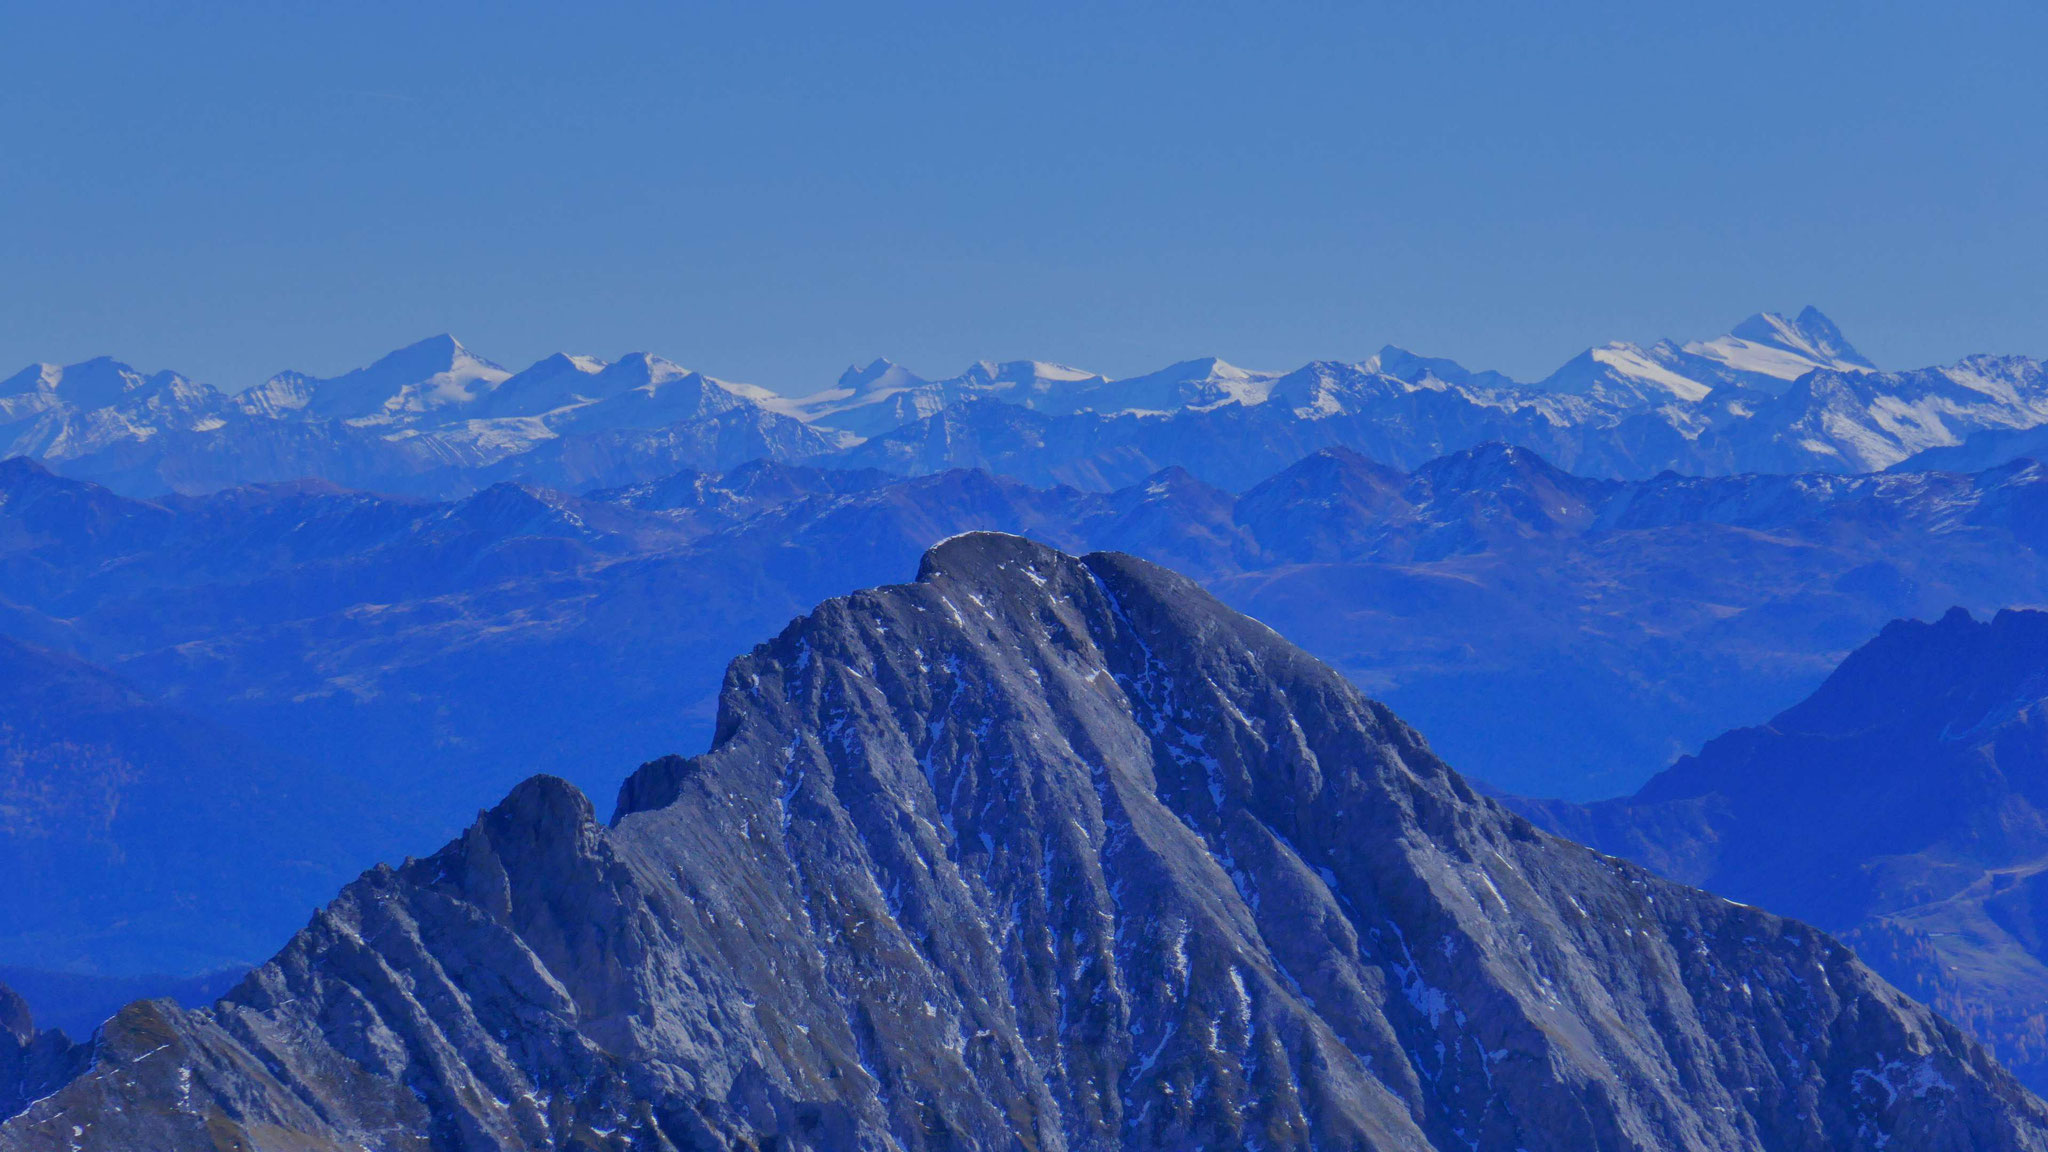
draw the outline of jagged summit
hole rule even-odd
[[[342,419],[392,419],[401,415],[466,405],[484,396],[511,375],[509,371],[468,351],[452,336],[443,332],[392,352],[366,366],[332,378],[314,378],[301,373],[286,373],[259,387],[272,390],[287,382],[302,381],[306,396],[302,406],[309,414]]]
[[[1850,345],[1833,321],[1809,304],[1792,320],[1773,312],[1753,313],[1724,336],[1711,341],[1687,344],[1683,351],[1722,363],[1732,369],[1789,381],[1816,369],[1847,371],[1876,371],[1875,366]]]
[[[836,387],[858,395],[866,395],[883,391],[917,387],[928,382],[907,369],[884,358],[876,358],[864,367],[850,366],[839,378]]]

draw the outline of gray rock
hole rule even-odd
[[[1073,558],[1015,537],[973,533],[933,548],[915,582],[831,600],[728,669],[713,750],[647,764],[626,783],[610,826],[564,781],[532,778],[436,856],[368,873],[212,1010],[138,1003],[103,1028],[90,1071],[0,1129],[0,1148],[512,1149],[569,1148],[1022,1149],[2048,1149],[2048,1112],[1958,1030],[1891,989],[1820,931],[1698,892],[1545,834],[1467,786],[1413,730],[1324,665],[1167,571],[1116,553]]]

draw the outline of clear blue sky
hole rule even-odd
[[[333,373],[442,329],[514,367],[557,349],[608,356],[643,347],[717,374],[802,392],[877,354],[938,374],[984,357],[1057,359],[1118,375],[1205,353],[1261,368],[1368,354],[1384,342],[1536,377],[1596,340],[1712,335],[1751,310],[1819,304],[1880,364],[1913,365],[1985,350],[2048,354],[2048,16],[2039,4],[1567,4],[997,5],[8,4],[0,15],[0,367],[105,354],[238,388],[285,367]]]

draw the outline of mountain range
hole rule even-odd
[[[1515,799],[1514,805],[1543,826],[1604,851],[1642,862],[1666,876],[1808,920],[1845,936],[1880,973],[1980,1035],[2035,1090],[2048,1090],[2048,747],[2048,612],[2004,610],[1981,622],[1958,608],[1932,623],[1900,620],[1849,656],[1811,696],[1760,725],[1727,732],[1655,777],[1632,796],[1589,804]]]
[[[171,372],[144,373],[107,358],[66,366],[34,364],[0,383],[0,448],[133,495],[200,493],[244,483],[315,477],[346,486],[439,497],[461,496],[505,479],[575,491],[645,482],[685,469],[721,471],[755,458],[923,474],[978,466],[1029,481],[1111,490],[1173,465],[1233,492],[1322,447],[1346,447],[1403,469],[1492,440],[1521,445],[1583,475],[1644,479],[1666,470],[1702,476],[1751,471],[1868,473],[1979,436],[1973,469],[2005,462],[1997,437],[2048,423],[2048,372],[2033,358],[1976,356],[1947,367],[1880,373],[1816,309],[1792,317],[1758,313],[1711,341],[1602,344],[1534,384],[1389,347],[1359,363],[1315,362],[1287,373],[1244,370],[1209,357],[1123,380],[1044,362],[983,363],[934,381],[883,360],[848,370],[834,386],[800,397],[718,379],[641,352],[608,362],[557,353],[515,373],[480,357],[444,334],[397,351],[366,367],[325,379],[291,371],[231,394]]]
[[[826,601],[729,666],[709,752],[648,762],[626,781],[609,824],[564,780],[535,776],[434,856],[367,872],[238,988],[207,1010],[142,1001],[113,1018],[92,1041],[90,1067],[0,1126],[2,1149],[820,1149],[1593,1149],[2001,1150],[2048,1148],[2048,1110],[1957,1028],[1896,992],[1823,932],[1681,886],[1552,836],[1471,789],[1406,724],[1334,671],[1170,572],[1120,554],[1071,557],[1014,536],[977,533],[950,539],[924,556],[916,581]]]

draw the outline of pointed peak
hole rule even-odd
[[[62,376],[62,369],[57,365],[45,362],[34,362],[0,383],[0,395],[13,395],[31,392],[53,390]]]
[[[1137,487],[1143,491],[1159,494],[1172,490],[1209,487],[1185,467],[1179,464],[1171,464],[1146,476]]]
[[[395,387],[415,383],[446,374],[479,379],[503,379],[511,374],[500,366],[473,354],[451,335],[442,333],[415,342],[383,355],[366,367],[355,369],[334,380],[376,381],[379,386],[389,384]]]
[[[1794,319],[1775,312],[1759,312],[1746,317],[1724,336],[1710,341],[1686,344],[1682,351],[1709,359],[1742,372],[1789,381],[1816,369],[1875,371],[1875,366],[1849,343],[1831,319],[1809,304]]]
[[[370,365],[372,371],[383,365],[399,365],[432,364],[451,366],[464,358],[472,358],[465,347],[450,334],[440,333],[411,343],[380,357]]]
[[[838,378],[837,387],[860,394],[890,389],[916,386],[927,381],[887,358],[876,358],[864,366],[851,366]]]

